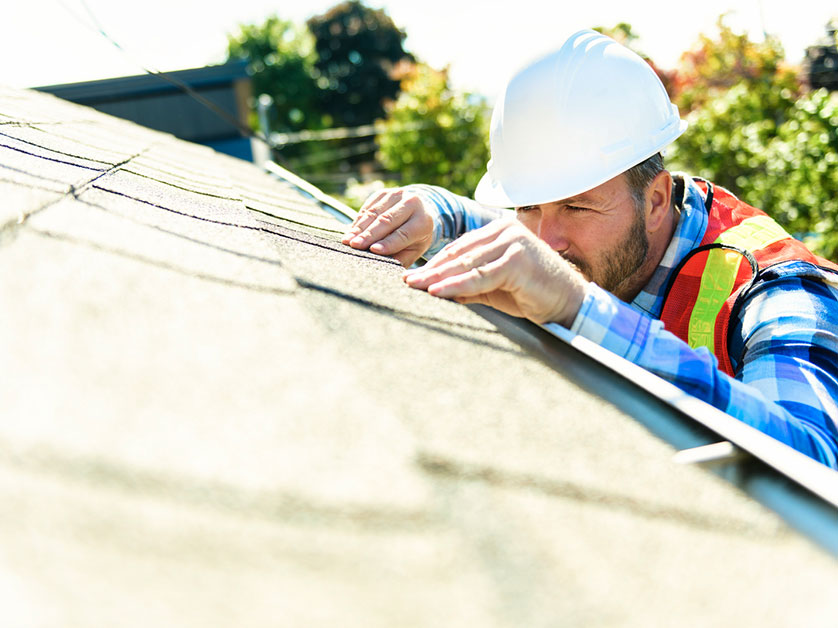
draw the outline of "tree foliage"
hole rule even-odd
[[[736,33],[726,23],[722,14],[717,21],[718,36],[714,39],[704,33],[700,35],[697,43],[682,55],[677,71],[677,79],[674,91],[675,101],[683,114],[698,109],[736,85],[743,83],[749,88],[759,89],[767,87],[790,90],[793,98],[799,95],[800,87],[795,71],[785,63],[784,51],[778,39],[770,35],[762,42],[752,42],[745,33]]]
[[[776,134],[767,145],[763,155],[764,166],[748,180],[744,190],[744,201],[763,207],[791,231],[800,234],[815,251],[832,260],[838,260],[838,100],[823,88],[795,101],[786,121],[777,130]]]
[[[393,70],[400,61],[413,59],[403,48],[405,35],[384,11],[371,9],[356,0],[350,0],[334,7],[324,14],[307,20],[308,27],[314,37],[316,50],[315,73],[321,92],[321,110],[328,115],[336,126],[355,126],[370,123],[384,115],[384,103],[397,97],[399,90],[399,80],[393,76]]]
[[[372,10],[356,0],[337,5],[322,15],[310,18],[306,26],[300,27],[275,15],[258,24],[240,25],[235,33],[228,37],[228,59],[247,59],[255,95],[268,94],[273,100],[268,122],[271,132],[289,132],[368,124],[385,115],[384,105],[398,96],[399,81],[394,72],[401,62],[411,62],[412,56],[403,49],[405,33],[396,26],[383,10]],[[285,144],[277,156],[290,168],[318,183],[331,192],[337,192],[342,184],[342,175],[370,160],[375,151],[374,143],[368,138],[349,138],[326,141],[309,141]],[[251,117],[251,126],[259,126],[256,114]]]
[[[690,116],[691,128],[678,141],[672,156],[673,164],[731,189],[745,201],[765,211],[791,232],[801,236],[817,253],[838,261],[838,105],[826,90],[818,90],[793,101],[769,89],[754,89],[740,83],[723,96]],[[774,115],[779,109],[784,112],[781,121]]]
[[[378,134],[380,160],[386,168],[401,175],[402,183],[420,182],[440,185],[456,193],[471,195],[484,171],[489,156],[488,139],[488,110],[482,98],[454,91],[449,87],[447,71],[437,71],[422,63],[415,65],[403,79],[401,96],[388,109],[387,116]]]
[[[689,110],[689,128],[676,143],[669,156],[670,165],[704,177],[731,190],[747,202],[764,210],[793,233],[804,237],[816,252],[834,259],[838,257],[835,229],[838,218],[838,140],[835,129],[838,122],[834,101],[823,91],[803,95],[796,74],[785,65],[782,48],[770,37],[763,43],[750,42],[746,35],[733,33],[720,18],[718,39],[702,35],[698,45],[684,55],[678,70],[681,89],[676,98],[681,110]]]
[[[687,169],[693,173],[711,180],[740,194],[748,188],[750,180],[758,173],[764,173],[766,165],[766,149],[773,138],[777,136],[778,130],[788,119],[796,101],[788,90],[777,89],[769,83],[752,85],[741,82],[688,116],[689,128],[677,141],[669,156],[673,165]]]
[[[228,36],[228,58],[248,60],[248,72],[251,76],[253,92],[258,95],[266,94],[272,97],[274,105],[270,113],[271,131],[290,131],[322,128],[322,116],[319,105],[319,90],[313,72],[315,66],[314,39],[311,33],[273,14],[261,24],[239,24],[237,31]]]

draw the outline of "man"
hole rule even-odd
[[[685,390],[833,468],[838,468],[838,267],[813,255],[764,214],[710,183],[665,171],[660,151],[686,129],[657,77],[644,61],[612,40],[590,30],[572,35],[561,49],[527,66],[510,80],[493,113],[491,136],[492,159],[472,201],[435,187],[418,185],[382,192],[369,199],[343,239],[347,245],[394,257],[408,267],[423,254],[437,253],[425,266],[405,272],[407,285],[464,303],[483,303],[539,323],[558,323],[655,373]],[[501,207],[515,207],[516,217],[504,217]]]

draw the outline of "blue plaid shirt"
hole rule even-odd
[[[731,326],[730,354],[736,374],[735,379],[718,370],[716,357],[705,347],[694,349],[666,330],[659,319],[663,307],[664,291],[673,268],[691,250],[701,243],[708,221],[703,192],[686,175],[680,218],[672,240],[650,281],[631,303],[625,303],[591,282],[571,330],[675,384],[679,388],[833,468],[838,469],[838,276],[802,262],[789,262],[776,266],[762,276]],[[432,254],[464,232],[484,225],[510,211],[488,208],[434,186],[416,185],[408,187],[434,203],[438,211]]]

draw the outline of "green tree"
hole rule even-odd
[[[769,83],[749,85],[745,82],[741,82],[688,115],[689,126],[669,154],[669,161],[673,167],[687,170],[743,195],[749,190],[755,177],[765,173],[767,165],[767,148],[783,123],[788,120],[795,102],[790,91],[778,88]],[[762,207],[767,212],[770,208]]]
[[[321,111],[328,115],[336,126],[356,126],[370,123],[384,115],[384,102],[397,98],[400,83],[393,75],[394,69],[400,61],[410,61],[414,58],[404,50],[403,43],[406,35],[383,10],[374,10],[355,0],[350,0],[334,7],[322,15],[309,18],[307,25],[315,39],[315,76],[321,91]]]
[[[251,76],[253,91],[256,95],[266,94],[272,97],[274,105],[269,112],[271,131],[293,131],[322,128],[322,116],[319,106],[319,90],[314,75],[315,58],[314,51],[314,40],[311,33],[273,14],[260,24],[241,24],[233,34],[228,35],[228,59],[243,59],[248,61],[248,72]]]
[[[375,118],[384,115],[383,103],[397,95],[399,81],[389,76],[398,60],[411,57],[401,48],[405,35],[383,11],[374,11],[355,1],[338,5],[323,15],[311,18],[307,27],[300,27],[275,15],[268,17],[263,23],[242,25],[228,37],[228,59],[247,59],[255,95],[268,94],[274,101],[268,112],[270,132],[316,131],[337,126],[356,126],[373,122]],[[369,137],[289,142],[276,154],[287,166],[321,185],[330,192],[340,191],[342,172],[348,174],[361,163],[370,161],[375,151],[375,144]],[[251,126],[259,126],[255,112],[251,117]]]
[[[701,36],[699,45],[684,55],[678,70],[682,86],[678,99],[681,111],[690,109],[688,130],[677,141],[668,157],[670,167],[689,171],[730,189],[745,201],[767,212],[791,232],[802,237],[816,252],[834,259],[838,254],[835,232],[838,220],[838,140],[835,129],[838,118],[834,102],[825,91],[801,95],[801,86],[794,71],[785,65],[781,46],[770,37],[763,43],[753,43],[744,35],[733,33],[719,18],[719,39]]]
[[[701,107],[734,86],[743,83],[750,88],[773,88],[779,90],[785,89],[790,91],[792,101],[800,92],[800,85],[795,71],[784,62],[784,52],[781,44],[777,38],[769,35],[763,42],[752,42],[745,33],[736,33],[724,22],[725,14],[717,19],[718,36],[714,39],[702,33],[695,45],[681,56],[677,70],[677,90],[673,95],[682,113],[686,113]]]
[[[472,195],[489,159],[488,136],[488,110],[483,98],[451,90],[446,71],[437,71],[422,63],[415,65],[407,74],[402,83],[402,92],[397,101],[388,107],[388,113],[377,136],[380,148],[378,156],[385,168],[400,175],[402,184],[420,182],[440,185],[458,194]]]
[[[743,197],[748,202],[766,207],[768,212],[789,230],[801,236],[814,251],[830,259],[838,261],[838,95],[822,89],[806,95],[795,102],[786,121],[777,129],[776,135],[767,145],[763,155],[764,167],[747,181]]]

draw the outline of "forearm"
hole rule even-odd
[[[705,348],[693,349],[665,329],[660,321],[639,312],[593,285],[570,329],[673,383],[683,390],[833,468],[838,468],[838,439],[828,413],[836,392],[828,388],[836,382],[829,374],[821,374],[817,367],[800,363],[777,366],[782,359],[768,354],[753,359],[742,373],[742,380],[732,378],[718,370],[716,358]],[[772,378],[770,388],[762,383],[770,370]],[[777,382],[778,372],[784,372],[783,382]]]

